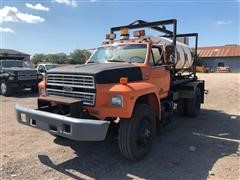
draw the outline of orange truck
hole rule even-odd
[[[16,105],[17,121],[22,124],[49,132],[54,135],[78,141],[103,141],[113,128],[117,132],[119,148],[122,155],[127,158],[136,161],[145,157],[151,149],[154,137],[157,131],[161,125],[169,122],[175,110],[187,116],[195,117],[199,114],[201,105],[204,101],[204,81],[198,79],[194,70],[193,65],[194,58],[190,48],[186,45],[177,41],[177,37],[193,37],[195,40],[195,53],[197,50],[198,33],[177,34],[177,20],[171,19],[162,21],[148,22],[139,20],[125,26],[112,27],[110,34],[105,35],[107,40],[99,47],[95,51],[89,59],[84,65],[79,65],[56,68],[47,72],[46,79],[39,84],[39,92],[40,96],[37,100],[38,105],[38,109],[31,109],[20,105]],[[159,32],[160,36],[148,36],[144,34],[147,27]],[[167,29],[166,26],[173,26],[172,30]],[[135,30],[132,37],[129,32]],[[120,37],[117,39],[117,31]]]

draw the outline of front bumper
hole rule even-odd
[[[23,88],[27,87],[26,88],[34,86],[37,86],[40,81],[38,80],[8,80],[7,82],[10,87],[13,88],[17,88],[21,87],[19,88]]]
[[[39,129],[70,139],[80,141],[101,141],[105,139],[108,129],[110,121],[83,119],[74,118],[56,114],[38,110],[31,109],[20,105],[16,105],[15,107],[17,119],[19,123]]]

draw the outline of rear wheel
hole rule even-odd
[[[186,104],[186,99],[182,98],[180,98],[179,100],[178,98],[177,107],[177,112],[181,115],[186,115],[187,114],[187,110],[185,109],[187,109]]]
[[[154,137],[155,136],[156,124],[155,116],[150,106],[145,104],[137,104],[133,113],[133,115],[131,119],[123,119],[120,121],[119,136],[119,148],[123,156],[127,158],[135,161],[139,160],[143,158],[148,154],[151,149]]]
[[[11,90],[8,84],[4,82],[1,82],[0,87],[0,91],[1,95],[7,96],[10,95],[11,91]]]
[[[191,117],[195,117],[199,114],[201,105],[201,91],[199,87],[197,87],[194,94],[193,98],[189,99],[186,99],[186,111],[187,115]]]

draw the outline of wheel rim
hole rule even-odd
[[[152,131],[151,124],[148,119],[143,119],[143,120],[139,125],[139,127],[137,139],[137,145],[140,147],[145,147],[151,143],[152,135]]]
[[[1,83],[1,93],[4,94],[6,93],[7,89],[7,87],[5,83]]]

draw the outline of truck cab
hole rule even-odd
[[[22,60],[16,59],[9,59],[4,58],[0,59],[0,94],[6,96],[8,96],[14,93],[17,89],[32,88],[33,91],[37,90],[38,83],[42,80],[42,75],[38,74],[36,70],[32,68],[31,67],[30,65],[26,63]]]
[[[38,99],[38,109],[34,110],[16,104],[17,120],[21,123],[33,127],[44,130],[56,135],[79,141],[97,141],[104,140],[111,126],[117,129],[119,149],[123,156],[132,160],[139,160],[145,157],[150,151],[154,136],[159,127],[162,124],[168,123],[176,106],[178,111],[188,116],[194,117],[197,116],[200,110],[200,106],[204,101],[204,81],[198,80],[195,73],[192,69],[192,57],[189,48],[185,45],[176,42],[176,31],[172,32],[161,27],[168,24],[176,26],[176,20],[168,20],[164,21],[153,22],[137,21],[127,26],[123,26],[111,28],[111,33],[106,35],[107,40],[96,50],[85,64],[58,68],[48,71],[46,79],[39,84],[40,97]],[[172,38],[146,36],[145,31],[141,30],[135,31],[130,39],[129,29],[150,27],[161,32],[171,32]],[[116,40],[116,31],[121,31],[119,40]],[[185,36],[194,36],[197,34],[185,34]],[[22,118],[24,113],[26,119]]]
[[[41,73],[43,75],[47,73],[47,71],[50,71],[48,70],[53,69],[59,67],[59,65],[58,64],[46,63],[40,63],[42,64],[38,64],[36,69],[38,73]]]

